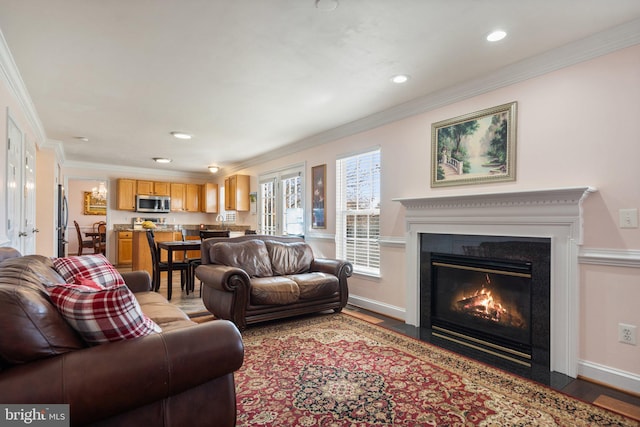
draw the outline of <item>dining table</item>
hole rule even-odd
[[[173,262],[174,252],[196,250],[200,250],[201,246],[201,240],[180,240],[178,241],[167,241],[157,242],[157,246],[159,250],[160,259],[162,259],[162,250],[167,251],[167,264],[168,268],[167,275],[167,283],[168,289],[172,289]],[[186,285],[189,286],[193,278],[189,278],[189,283]]]

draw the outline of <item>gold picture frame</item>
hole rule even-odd
[[[431,187],[436,187],[511,181],[515,181],[516,157],[516,116],[517,102],[512,102],[432,124],[432,150]]]
[[[326,229],[325,201],[326,193],[326,164],[312,167],[311,179],[312,185],[312,228],[317,229]]]
[[[107,211],[107,203],[106,199],[96,198],[91,191],[87,192],[84,192],[84,215],[106,215]]]

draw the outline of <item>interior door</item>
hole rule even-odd
[[[23,223],[21,225],[22,231],[21,245],[22,243],[21,253],[26,254],[36,254],[36,234],[39,230],[37,229],[35,221],[36,213],[36,208],[35,197],[36,191],[35,187],[36,179],[36,152],[35,143],[33,141],[25,143],[24,185],[24,196],[22,200]]]
[[[8,131],[7,150],[7,173],[6,206],[7,222],[6,227],[9,244],[12,247],[22,251],[21,237],[22,237],[20,214],[21,205],[22,171],[22,132],[12,118],[8,115],[7,126]]]

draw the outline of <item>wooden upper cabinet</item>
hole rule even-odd
[[[142,195],[151,195],[166,196],[170,196],[170,184],[167,182],[163,182],[149,181],[137,180],[137,194]]]
[[[124,210],[135,211],[136,182],[135,180],[129,179],[118,179],[117,184],[117,210]]]
[[[201,207],[201,211],[207,213],[219,213],[218,203],[219,193],[219,188],[218,184],[214,183],[206,183],[202,186]]]
[[[186,185],[179,183],[171,183],[170,187],[171,207],[171,211],[185,211],[185,199]]]
[[[186,184],[185,193],[184,207],[185,211],[190,212],[200,212],[200,201],[201,185],[197,184]]]
[[[249,175],[233,175],[225,178],[225,210],[244,211],[249,211],[250,203],[249,199],[250,179]]]
[[[170,183],[166,182],[154,182],[154,194],[160,196],[170,196]]]
[[[136,194],[141,195],[153,195],[154,184],[153,181],[144,181],[138,180],[137,183],[137,187]]]

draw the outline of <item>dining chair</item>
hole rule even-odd
[[[155,237],[152,230],[147,230],[146,234],[151,254],[152,264],[152,283],[154,291],[158,292],[160,288],[160,275],[163,271],[168,272],[169,265],[168,262],[161,261],[160,251],[155,241]],[[172,262],[172,268],[174,271],[179,270],[181,273],[181,288],[185,287],[188,280],[189,266],[189,262],[177,261]],[[170,300],[172,295],[172,289],[168,286],[167,293],[167,299]]]
[[[195,292],[195,270],[201,263],[201,258],[194,258],[189,260],[189,264],[190,266],[188,274],[189,279],[188,286],[187,295],[190,290]],[[220,237],[230,237],[230,230],[200,230],[199,233],[201,241],[207,238]],[[199,296],[202,297],[202,281],[200,281],[200,285]]]
[[[93,224],[93,229],[94,235],[92,236],[94,251],[95,254],[100,253],[106,256],[106,222],[100,221]]]
[[[79,224],[74,220],[74,224],[77,232],[78,244],[78,248],[77,255],[82,255],[84,247],[85,248],[94,248],[94,244],[93,239],[89,240],[83,240],[82,233],[80,229]]]

